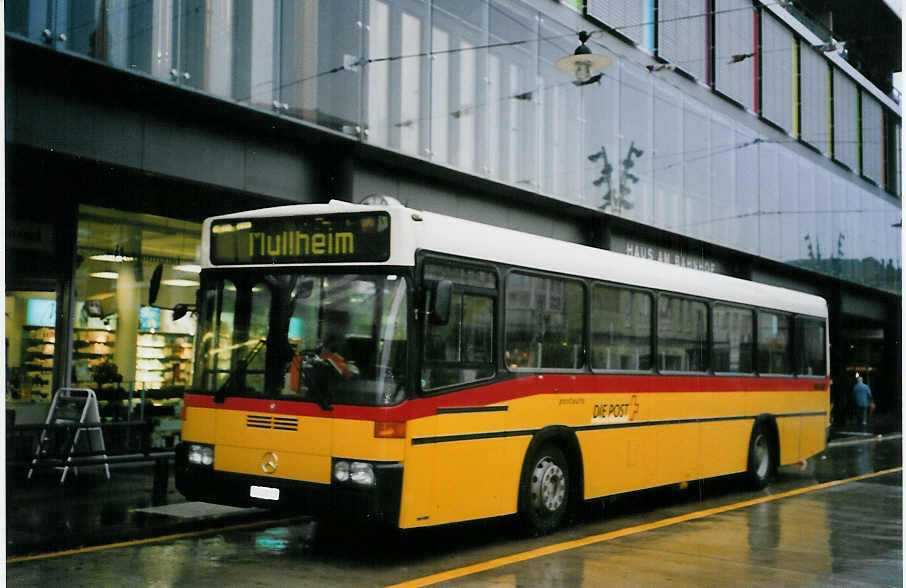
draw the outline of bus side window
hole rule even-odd
[[[496,278],[490,271],[458,266],[451,266],[431,263],[425,266],[425,280],[449,279],[454,285],[449,319],[444,325],[430,324],[426,326],[421,377],[423,389],[428,390],[472,382],[493,377],[495,373],[494,354],[495,298],[490,291],[496,284]],[[485,289],[489,290],[487,294],[480,292]]]
[[[763,374],[789,374],[793,372],[791,363],[790,342],[791,317],[787,315],[759,311],[758,316],[758,324],[757,340],[758,352],[758,371]]]
[[[715,372],[724,373],[753,373],[753,343],[754,339],[753,316],[752,310],[717,303],[714,307],[714,314],[712,328],[712,366]]]
[[[703,302],[685,297],[661,294],[658,298],[658,368],[663,371],[704,372],[708,367],[708,314],[707,305]]]
[[[591,321],[591,360],[593,369],[642,371],[651,369],[651,348],[652,344],[651,321],[652,305],[650,293],[596,284],[592,288]]]
[[[512,273],[507,277],[505,335],[505,364],[512,369],[526,368],[535,369],[553,368],[568,369],[579,369],[585,365],[583,342],[585,291],[583,284],[577,281]]]
[[[425,348],[423,378],[428,388],[434,388],[470,382],[493,376],[493,300],[489,297],[464,294],[454,294],[451,309],[450,320],[444,325],[429,325]]]

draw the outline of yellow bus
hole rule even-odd
[[[551,532],[583,501],[651,487],[741,472],[761,488],[781,465],[800,462],[824,450],[829,416],[827,306],[820,297],[398,206],[332,203],[286,206],[215,217],[204,222],[194,383],[184,399],[182,441],[177,451],[176,486],[188,499],[343,515],[406,529],[515,514],[535,533]]]

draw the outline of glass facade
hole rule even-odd
[[[749,58],[756,50],[757,21],[751,0],[714,0],[714,62],[715,88],[724,94],[750,110],[754,110],[754,87],[758,72],[758,60]]]
[[[703,3],[699,0],[674,0],[660,3],[657,12],[658,41],[657,54],[666,59],[697,79],[706,80],[709,63],[707,55],[710,38],[709,22],[702,10]]]
[[[519,0],[260,0],[99,0],[91,2],[33,0],[5,4],[7,32],[246,105],[305,120],[382,147],[566,201],[742,251],[895,292],[901,287],[899,172],[897,162],[899,118],[800,40],[782,23],[743,0],[717,1],[718,14],[707,16],[692,2],[678,3],[672,16],[658,13],[659,27],[638,26],[649,19],[646,2],[599,3],[599,19],[647,52],[659,52],[678,67],[790,133],[786,140],[758,134],[736,117],[726,117],[680,88],[679,79],[670,71],[649,71],[641,62],[648,59],[623,42],[605,47],[597,34],[587,44],[613,61],[596,83],[576,87],[572,76],[553,67],[556,59],[573,52],[577,41],[573,29]],[[822,152],[809,155],[789,147],[801,137]],[[750,56],[761,28],[760,78]],[[820,160],[832,157],[852,170],[832,170]],[[629,6],[642,8],[642,17],[631,17]],[[888,191],[883,197],[870,183]]]

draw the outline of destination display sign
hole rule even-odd
[[[216,265],[298,263],[381,262],[390,258],[390,217],[387,212],[377,212],[333,214],[329,215],[235,219],[216,221],[211,225],[211,262]]]

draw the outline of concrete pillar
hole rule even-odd
[[[75,301],[74,280],[75,279],[78,206],[72,202],[68,219],[61,219],[55,229],[57,268],[57,315],[55,325],[55,350],[53,380],[53,392],[62,387],[72,387],[73,332]]]
[[[884,330],[884,355],[881,368],[885,372],[880,379],[885,389],[881,391],[888,404],[884,410],[893,414],[898,422],[902,419],[902,355],[901,351],[902,323],[901,307],[897,298],[887,303],[887,317]]]
[[[833,421],[836,426],[844,425],[848,416],[849,398],[849,386],[845,367],[847,350],[845,345],[842,323],[843,318],[841,296],[837,290],[832,290],[825,293],[825,297],[828,303],[829,317],[830,363],[830,372],[832,381],[830,394],[833,405]]]
[[[117,308],[117,331],[114,355],[114,360],[123,379],[123,386],[127,389],[134,389],[138,330],[143,280],[142,264],[140,255],[141,249],[141,229],[134,228],[129,231],[127,242],[119,245],[125,256],[134,257],[133,261],[124,262],[117,267],[118,277],[116,286]]]

